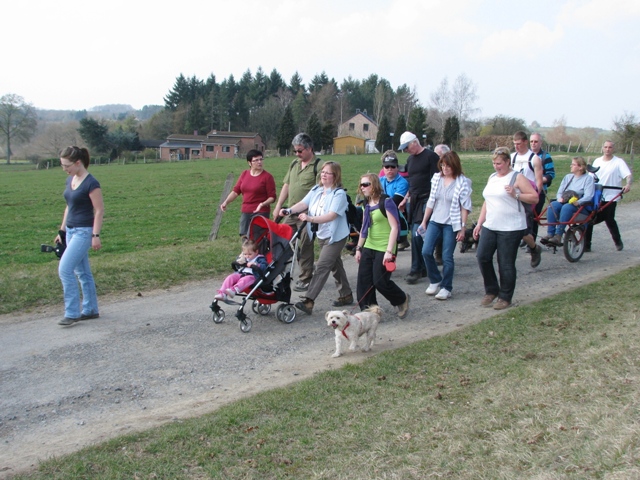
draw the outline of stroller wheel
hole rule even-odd
[[[240,328],[243,333],[247,333],[251,330],[252,326],[252,322],[250,318],[244,318],[246,319],[240,321]]]
[[[254,300],[252,304],[252,309],[256,314],[265,315],[269,314],[271,310],[271,305],[269,304],[261,304],[258,300]]]
[[[215,308],[213,311],[213,319],[214,323],[218,324],[223,322],[225,318],[225,311],[219,308],[216,310]]]
[[[290,324],[295,320],[296,316],[296,308],[292,305],[286,305],[284,304],[279,306],[276,313],[277,318],[284,323]]]

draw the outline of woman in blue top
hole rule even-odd
[[[96,288],[89,262],[88,252],[90,248],[98,251],[101,247],[100,232],[102,227],[104,207],[100,184],[87,170],[91,161],[88,149],[72,146],[64,149],[60,154],[61,165],[68,175],[64,196],[67,204],[60,229],[66,232],[66,248],[59,262],[59,274],[63,287],[65,307],[65,316],[57,324],[66,326],[71,325],[79,320],[87,320],[99,317]],[[78,280],[82,291],[82,307],[80,303],[80,292],[78,286]],[[55,241],[61,242],[60,234]]]
[[[548,235],[541,239],[556,245],[562,245],[562,238],[567,224],[580,207],[584,205],[586,209],[590,208],[593,198],[595,190],[593,176],[587,173],[587,164],[583,157],[573,157],[570,168],[571,172],[563,178],[557,193],[557,200],[551,203],[547,210],[548,231]],[[570,198],[566,198],[564,193],[570,191],[574,193]],[[560,224],[552,225],[559,222]]]
[[[279,215],[298,215],[299,220],[307,223],[307,231],[309,238],[317,237],[320,251],[313,276],[309,284],[305,298],[294,306],[309,315],[312,313],[315,300],[324,286],[331,272],[338,285],[339,298],[332,305],[337,306],[353,304],[353,296],[341,258],[341,253],[349,235],[349,228],[346,216],[347,202],[346,193],[341,184],[341,168],[338,162],[327,161],[323,163],[320,174],[320,180],[301,201],[287,209],[282,209]]]

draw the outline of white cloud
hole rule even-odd
[[[562,23],[578,25],[591,28],[602,29],[611,29],[612,23],[631,20],[635,17],[640,16],[640,2],[637,0],[596,0],[586,1],[570,0],[562,9],[558,17]]]
[[[526,22],[517,30],[510,29],[494,32],[487,36],[480,44],[477,48],[473,45],[468,45],[468,50],[477,56],[481,60],[501,57],[505,58],[511,55],[519,57],[523,55],[528,58],[533,58],[542,50],[548,50],[562,40],[564,36],[564,31],[562,27],[558,26],[551,30],[545,25],[535,22]]]

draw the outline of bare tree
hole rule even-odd
[[[386,114],[393,97],[393,91],[388,81],[383,78],[376,87],[374,95],[374,105],[373,118],[379,123]]]
[[[0,131],[3,134],[6,145],[7,164],[10,164],[11,152],[11,141],[27,141],[35,134],[37,123],[37,117],[35,109],[32,105],[26,103],[22,97],[14,94],[8,94],[0,97]]]
[[[478,98],[477,93],[477,86],[464,74],[460,74],[453,83],[451,94],[451,108],[455,116],[457,116],[460,121],[465,121],[475,114],[480,112],[480,110],[474,106]]]
[[[57,157],[62,149],[70,145],[75,145],[84,146],[83,140],[78,132],[79,122],[74,121],[62,122],[51,123],[47,125],[43,132],[34,137],[32,143],[37,150],[37,154],[42,154],[48,157]]]
[[[443,133],[446,121],[452,114],[451,106],[452,108],[452,99],[447,76],[442,80],[437,90],[431,93],[430,98],[429,118],[432,123],[432,125],[437,127],[438,132]]]
[[[399,115],[403,115],[407,119],[411,111],[418,103],[415,87],[411,89],[405,84],[404,84],[396,89],[394,101],[395,117],[396,119]]]

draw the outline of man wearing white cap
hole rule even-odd
[[[426,266],[422,255],[423,239],[416,231],[424,216],[425,205],[429,197],[431,185],[431,178],[438,170],[439,156],[432,151],[422,146],[414,133],[405,132],[401,135],[399,150],[408,152],[407,167],[409,186],[409,192],[398,208],[402,208],[410,198],[410,218],[412,235],[411,248],[411,271],[405,278],[407,283],[414,284],[427,275]]]

